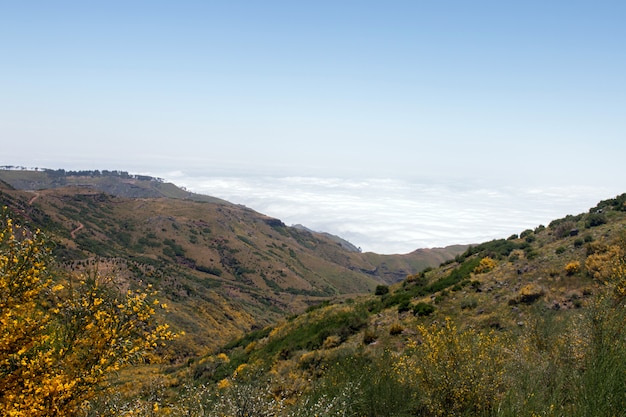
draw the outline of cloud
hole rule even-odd
[[[503,238],[561,217],[586,211],[599,201],[619,194],[601,187],[533,188],[491,187],[442,183],[423,183],[389,179],[347,180],[338,178],[296,177],[216,177],[186,176],[176,173],[175,182],[193,191],[214,196],[249,207],[257,211],[280,219],[287,224],[302,224],[314,230],[332,233],[343,237],[364,250],[385,254],[409,252],[419,248],[483,242],[492,239]]]

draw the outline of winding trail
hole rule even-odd
[[[35,193],[35,194],[28,202],[29,205],[32,205],[33,203],[40,195],[39,193]]]
[[[76,238],[76,233],[85,227],[84,226],[81,222],[78,222],[79,226],[74,229],[70,232],[72,240]]]
[[[71,231],[70,233],[72,240],[76,238],[77,231],[78,232],[84,228],[84,226],[82,222],[78,221],[78,226]],[[34,196],[28,201],[29,206],[30,204],[31,206],[34,202],[40,195],[39,193],[35,192]]]

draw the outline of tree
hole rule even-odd
[[[375,295],[379,295],[380,296],[385,295],[389,293],[389,287],[385,285],[377,285],[376,289],[375,290]]]
[[[149,302],[150,296],[147,292],[131,291],[122,294],[111,285],[112,280],[96,275],[76,277],[53,272],[54,267],[46,239],[40,231],[32,231],[15,224],[5,207],[0,217],[0,415],[17,416],[75,415],[84,401],[90,398],[112,372],[134,361],[140,360],[166,340],[175,337],[166,325],[157,325],[153,319],[158,301]]]

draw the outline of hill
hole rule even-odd
[[[622,416],[626,407],[626,202],[626,194],[603,201],[585,213],[565,217],[512,236],[461,249],[439,265],[418,269],[415,255],[433,255],[429,249],[399,256],[361,254],[334,237],[284,225],[281,221],[232,204],[167,198],[119,198],[88,187],[67,187],[23,192],[6,183],[0,183],[0,200],[30,228],[42,227],[56,244],[54,252],[68,270],[110,272],[120,289],[157,288],[172,306],[162,318],[176,327],[193,330],[168,348],[170,356],[188,359],[167,364],[135,364],[105,381],[99,393],[81,406],[82,415],[139,415],[412,416],[474,415],[505,416]],[[18,257],[4,258],[4,262],[19,267]],[[409,271],[399,282],[400,270]],[[4,315],[5,323],[17,323]]]
[[[206,202],[227,203],[226,201],[213,197],[189,192],[171,183],[167,183],[162,179],[149,176],[129,174],[125,171],[92,170],[88,171],[67,171],[63,169],[30,169],[6,166],[0,168],[0,179],[15,189],[33,191],[74,186],[84,188],[91,188],[114,196],[132,198],[155,198],[162,197]]]
[[[393,283],[428,266],[433,266],[460,253],[464,248],[459,246],[421,251],[398,256],[363,253],[346,248],[336,237],[287,226],[280,221],[247,208],[207,196],[197,195],[150,177],[133,176],[122,172],[91,171],[87,172],[0,170],[0,179],[5,183],[0,189],[0,202],[29,223],[30,227],[43,229],[55,243],[54,254],[65,268],[82,273],[96,270],[101,274],[115,275],[127,287],[151,285],[159,291],[170,307],[165,319],[175,329],[186,333],[174,346],[175,356],[180,358],[213,349],[244,332],[264,327],[287,315],[302,312],[308,307],[326,300],[338,299],[373,292],[377,285]]]
[[[258,410],[273,411],[281,415],[399,415],[403,416],[478,415],[625,415],[626,342],[623,333],[626,323],[626,194],[599,203],[587,213],[566,217],[513,236],[476,245],[438,267],[407,276],[402,282],[389,286],[377,286],[376,294],[312,307],[306,312],[236,340],[178,372],[196,382],[194,392],[207,394],[205,406],[234,413],[247,407],[238,401],[251,401]]]

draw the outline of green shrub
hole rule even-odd
[[[527,229],[520,233],[520,238],[524,239],[525,238],[532,235],[534,233],[533,230],[529,229]]]
[[[585,224],[587,228],[600,226],[601,225],[605,224],[607,221],[606,217],[603,213],[599,213],[595,212],[597,213],[590,213],[587,217]]]
[[[402,313],[410,310],[410,303],[407,299],[406,301],[404,301],[398,305],[398,313]]]
[[[375,290],[375,295],[381,296],[389,293],[389,287],[385,285],[378,285]]]
[[[422,302],[418,302],[413,308],[413,314],[420,317],[427,316],[431,315],[435,311],[435,307],[430,304]]]

